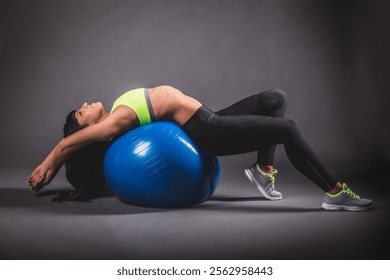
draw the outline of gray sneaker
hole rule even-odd
[[[274,186],[275,182],[275,175],[277,174],[277,170],[275,169],[273,170],[273,174],[268,174],[261,171],[257,164],[253,164],[250,168],[244,170],[245,174],[250,181],[256,185],[258,189],[264,197],[270,200],[278,200],[282,199],[282,195],[280,192],[276,191]]]
[[[326,210],[334,210],[357,211],[366,211],[372,208],[373,204],[372,200],[361,198],[349,189],[347,185],[344,182],[342,191],[335,195],[331,195],[326,193],[324,197],[324,201],[321,206]]]

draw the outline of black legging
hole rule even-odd
[[[273,165],[276,144],[283,144],[289,159],[295,168],[326,192],[333,188],[337,182],[320,162],[303,137],[297,125],[293,120],[284,117],[287,105],[285,93],[281,90],[273,89],[251,96],[217,112],[212,111],[204,106],[200,107],[183,127],[183,128],[198,145],[210,153],[219,156],[246,153],[258,150],[257,163],[264,165]]]

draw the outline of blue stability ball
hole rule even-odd
[[[126,133],[114,141],[107,149],[104,160],[104,171],[107,182],[121,200],[131,204],[150,207],[182,207],[200,203],[208,199],[216,189],[220,178],[220,164],[218,158],[210,156],[199,149],[188,135],[174,122],[161,121],[141,126]]]

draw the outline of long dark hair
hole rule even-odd
[[[76,151],[65,163],[66,173],[66,178],[75,190],[62,192],[52,199],[55,201],[87,201],[91,198],[105,195],[109,193],[109,189],[107,186],[103,170],[103,158],[108,145],[106,141],[98,141],[90,144]],[[68,115],[63,129],[64,137],[66,137],[82,129],[75,116],[76,110],[72,110]]]

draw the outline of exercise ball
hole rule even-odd
[[[122,135],[110,144],[104,156],[104,172],[107,182],[119,199],[127,203],[142,206],[164,208],[185,207],[203,202],[211,196],[217,187],[220,177],[220,164],[218,158],[210,155],[198,148],[194,142],[180,127],[177,123],[169,121],[160,121],[141,126]]]

